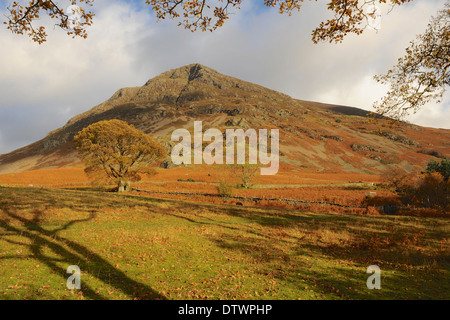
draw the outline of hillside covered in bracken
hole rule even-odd
[[[367,111],[351,107],[324,104],[293,99],[286,95],[257,85],[224,75],[200,64],[193,64],[165,72],[150,80],[141,87],[124,88],[119,90],[107,101],[69,120],[66,125],[49,133],[46,137],[28,146],[0,156],[0,173],[12,173],[30,170],[80,166],[80,163],[73,145],[73,137],[82,129],[100,120],[121,119],[154,137],[168,150],[174,145],[169,138],[175,129],[186,128],[192,132],[194,120],[203,122],[203,130],[212,127],[223,130],[229,128],[278,128],[280,132],[280,172],[311,173],[339,173],[380,174],[393,167],[398,167],[410,172],[424,167],[430,160],[450,157],[450,130],[427,128],[403,122],[394,123],[388,119],[369,116]]]

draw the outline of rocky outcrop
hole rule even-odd
[[[385,151],[383,151],[374,147],[372,147],[368,145],[364,145],[352,144],[351,146],[352,150],[356,152],[365,151],[369,151],[381,153],[385,153]]]
[[[398,134],[396,134],[392,132],[384,132],[384,131],[380,134],[383,136],[393,141],[398,142],[403,144],[412,146],[419,147],[420,145],[419,143],[411,139]]]

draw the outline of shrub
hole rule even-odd
[[[436,172],[440,173],[443,177],[445,181],[448,181],[450,176],[450,160],[446,159],[444,159],[439,163],[433,160],[428,163],[426,170],[427,173],[431,173]]]
[[[367,197],[363,203],[365,206],[370,207],[391,206],[398,206],[402,205],[402,203],[399,198],[398,196],[393,195],[391,196],[381,196]]]
[[[405,205],[411,205],[417,208],[430,208],[440,210],[446,210],[450,209],[450,183],[441,172],[436,172],[441,169],[445,174],[446,164],[442,166],[438,163],[431,161],[427,168],[427,173],[416,173],[410,174],[400,169],[391,169],[385,173],[384,178],[399,196],[399,200]],[[388,203],[387,199],[379,199],[377,204],[373,203],[374,199],[367,199],[367,205],[380,205],[384,202]]]
[[[233,194],[233,186],[232,184],[225,181],[221,181],[217,187],[217,192],[218,190],[219,195],[226,197],[231,197]]]
[[[380,215],[380,213],[376,208],[372,206],[368,206],[366,212],[367,215]]]
[[[437,172],[423,175],[420,179],[418,184],[414,191],[413,198],[413,202],[421,206],[429,208],[440,208],[445,209],[450,207],[450,191],[449,184],[441,174]]]

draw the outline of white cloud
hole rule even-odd
[[[138,6],[126,1],[96,0],[94,8],[96,15],[87,40],[69,38],[61,30],[50,30],[48,42],[39,46],[26,37],[13,35],[5,27],[0,27],[1,50],[0,55],[0,137],[0,153],[9,151],[42,138],[49,131],[64,124],[70,117],[84,111],[105,100],[121,87],[142,85],[150,78],[166,70],[195,62],[204,64],[224,73],[286,93],[295,98],[347,105],[368,109],[386,91],[372,79],[374,74],[384,72],[402,55],[410,40],[424,30],[429,19],[445,1],[418,1],[396,8],[388,15],[383,11],[382,29],[378,33],[369,29],[362,36],[348,36],[342,44],[312,44],[310,33],[327,14],[325,3],[305,2],[301,12],[290,17],[278,14],[276,9],[258,10],[254,1],[245,1],[240,11],[215,32],[191,32],[178,27],[174,21],[156,21],[148,5]],[[410,119],[422,125],[450,127],[443,119],[448,119],[450,107],[448,102],[429,107]]]
[[[133,59],[130,49],[139,38],[139,34],[147,29],[146,23],[153,19],[148,13],[135,11],[126,3],[107,1],[97,1],[96,21],[90,30],[88,39],[72,39],[59,30],[49,30],[50,35],[47,42],[40,46],[34,43],[26,37],[14,35],[4,27],[0,28],[0,36],[2,47],[0,54],[0,94],[2,98],[0,104],[0,129],[4,138],[0,148],[0,154],[43,138],[46,133],[64,124],[71,117],[94,106],[110,97],[119,87],[141,85],[148,78],[132,67]]]
[[[447,97],[443,102],[439,104],[433,103],[428,104],[424,106],[415,114],[410,116],[409,119],[410,122],[419,124],[423,126],[429,127],[440,128],[450,128],[450,99],[447,95]]]

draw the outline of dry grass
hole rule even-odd
[[[392,192],[385,190],[371,190],[376,186],[375,182],[380,181],[380,176],[357,174],[335,174],[292,172],[281,172],[274,176],[260,176],[256,178],[254,187],[250,189],[233,189],[233,196],[249,198],[262,198],[258,201],[248,200],[235,200],[231,198],[222,198],[215,196],[205,196],[205,194],[218,195],[217,187],[221,180],[231,184],[239,182],[229,178],[227,172],[216,166],[190,166],[167,169],[159,169],[157,176],[145,177],[141,181],[133,183],[132,187],[156,193],[139,193],[144,196],[150,195],[158,198],[205,202],[219,204],[233,204],[238,201],[248,206],[258,206],[291,209],[300,209],[321,212],[327,211],[337,213],[378,214],[374,208],[367,208],[366,198],[375,194],[379,198],[393,198]],[[90,188],[90,183],[82,168],[62,168],[58,169],[52,169],[28,171],[20,173],[0,175],[0,184],[35,188],[39,187],[54,188]],[[273,199],[288,199],[309,202],[325,202],[334,203],[340,206],[324,206],[320,204],[296,204],[279,201]],[[345,205],[351,208],[340,207]]]

